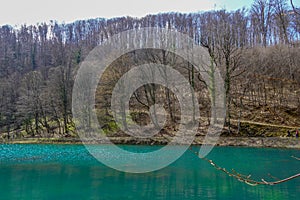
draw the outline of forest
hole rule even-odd
[[[0,27],[0,138],[5,139],[31,137],[77,137],[72,116],[72,89],[77,70],[91,50],[102,44],[109,38],[123,31],[148,27],[155,27],[173,29],[181,33],[187,34],[197,44],[207,49],[214,65],[219,68],[225,83],[226,101],[226,117],[223,135],[248,136],[287,136],[287,130],[294,131],[300,124],[300,9],[293,6],[292,1],[282,0],[254,0],[250,9],[241,8],[235,11],[217,10],[195,13],[162,13],[154,15],[148,15],[142,18],[124,17],[109,19],[101,18],[77,21],[67,24],[54,21],[32,25],[24,25],[17,27],[6,25]],[[176,129],[178,106],[177,100],[169,89],[153,84],[149,84],[138,89],[131,100],[132,109],[131,116],[138,123],[142,124],[150,120],[147,110],[150,106],[158,102],[162,102],[168,112],[168,123],[163,133],[167,133],[171,130]],[[109,134],[119,134],[117,125],[113,120],[110,110],[110,98],[113,85],[121,74],[127,71],[124,63],[133,62],[134,54],[143,54],[137,51],[124,56],[112,64],[112,70],[107,72],[100,84],[97,93],[96,105],[100,124]],[[177,66],[181,72],[186,76],[192,86],[200,91],[207,91],[207,87],[193,66],[183,63],[183,67]],[[201,123],[204,129],[209,125],[210,107],[210,100],[205,92],[198,92],[199,107],[203,117]],[[148,51],[152,56],[142,55],[147,60],[153,59],[158,63],[170,62],[171,54],[163,51]]]

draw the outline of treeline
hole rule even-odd
[[[0,27],[0,132],[7,137],[38,136],[52,136],[56,134],[62,136],[70,136],[74,134],[74,125],[72,121],[71,106],[71,98],[72,88],[76,72],[80,64],[91,50],[113,35],[126,30],[148,27],[172,28],[180,32],[188,34],[196,43],[207,48],[214,63],[221,70],[225,83],[227,103],[227,126],[231,127],[230,119],[254,119],[255,107],[259,107],[257,113],[267,113],[269,118],[280,123],[297,124],[294,117],[290,119],[280,114],[282,108],[288,112],[289,116],[299,117],[300,105],[299,91],[300,81],[300,55],[299,51],[300,27],[300,16],[297,8],[292,9],[288,0],[255,0],[250,10],[242,9],[230,12],[223,10],[187,14],[177,13],[166,13],[139,18],[126,17],[110,19],[94,19],[78,21],[68,24],[59,24],[55,21],[34,25],[23,25],[17,29],[7,25]]]

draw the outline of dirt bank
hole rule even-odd
[[[260,147],[288,148],[300,148],[300,139],[293,137],[233,137],[219,137],[216,144],[218,146],[237,146]],[[109,140],[93,140],[85,141],[85,143],[94,144],[108,144],[111,142],[117,144],[144,145],[164,145],[168,143],[169,139],[162,137],[146,138],[140,139],[132,137],[110,137]],[[82,144],[82,141],[78,138],[24,138],[22,139],[18,139],[7,141],[2,141],[2,143],[25,144]],[[193,145],[202,145],[204,140],[204,136],[199,136],[194,139]],[[213,138],[206,140],[206,144],[213,144]]]

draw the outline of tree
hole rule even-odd
[[[274,0],[273,4],[274,10],[274,19],[276,24],[277,22],[277,27],[279,28],[279,32],[281,43],[288,44],[289,44],[289,35],[288,31],[289,23],[290,19],[289,19],[287,3],[286,0]]]
[[[21,115],[26,124],[24,125],[26,126],[30,126],[30,129],[33,123],[34,128],[30,130],[31,137],[32,136],[39,135],[41,129],[40,124],[40,120],[42,113],[43,106],[42,103],[40,95],[42,91],[43,87],[42,77],[39,71],[32,71],[25,75],[23,79],[22,80],[22,86],[20,89],[20,97],[18,103],[18,111]],[[33,120],[33,122],[30,121]]]
[[[271,19],[273,11],[272,0],[255,0],[253,4],[250,12],[251,14],[252,37],[251,38],[253,45],[260,44],[265,47],[267,46],[268,39],[270,27]]]
[[[212,60],[212,67],[214,63],[220,70],[223,74],[224,80],[224,85],[226,97],[226,109],[227,113],[226,118],[226,123],[228,127],[228,132],[231,133],[231,125],[230,121],[231,117],[231,102],[232,104],[231,91],[232,79],[241,74],[236,72],[240,65],[240,57],[243,46],[243,42],[244,38],[242,39],[238,37],[242,31],[246,31],[245,26],[247,19],[244,19],[244,23],[236,24],[232,23],[237,16],[244,16],[243,12],[238,11],[234,13],[227,13],[223,10],[216,13],[212,19],[209,15],[206,22],[208,27],[203,26],[202,29],[201,44],[208,49],[210,55]]]

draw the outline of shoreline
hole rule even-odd
[[[214,140],[217,140],[215,146],[226,146],[249,147],[272,148],[287,148],[300,149],[300,138],[290,137],[221,137],[217,138],[210,138],[210,140],[206,141],[206,144],[212,144]],[[85,141],[84,144],[108,144],[115,143],[113,144],[136,145],[164,145],[168,144],[168,140],[163,137],[159,137],[138,139],[133,137],[109,137],[109,141],[107,140],[95,140]],[[0,144],[83,144],[82,140],[79,138],[24,138],[20,139],[15,139],[8,141],[0,141]],[[202,145],[204,140],[204,136],[196,136],[192,144],[193,145]]]

